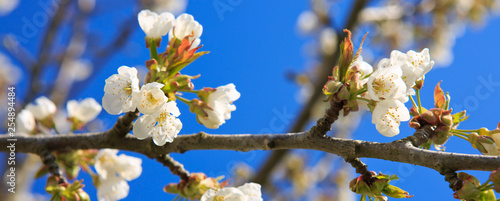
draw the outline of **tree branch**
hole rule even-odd
[[[155,158],[158,162],[162,163],[164,166],[168,167],[170,171],[174,174],[179,176],[182,179],[180,180],[188,181],[190,176],[190,173],[184,168],[183,164],[180,163],[167,154],[163,155],[161,155]]]
[[[114,128],[106,132],[66,135],[36,136],[17,136],[16,152],[35,153],[42,147],[47,147],[49,151],[65,149],[67,150],[112,148],[140,153],[152,158],[156,158],[162,154],[181,153],[192,150],[233,150],[240,151],[263,150],[306,149],[322,151],[338,155],[345,158],[374,158],[417,165],[430,168],[442,173],[461,170],[473,170],[492,171],[500,167],[500,157],[479,155],[450,153],[427,150],[414,147],[409,140],[389,143],[381,143],[337,138],[326,136],[320,136],[305,132],[282,134],[264,134],[260,135],[250,134],[220,135],[212,135],[201,132],[197,134],[180,135],[171,143],[161,147],[155,145],[150,137],[140,141],[130,134],[122,138],[113,137],[119,129]],[[7,152],[8,136],[3,134],[0,138],[0,151]],[[122,121],[127,118],[121,118]]]

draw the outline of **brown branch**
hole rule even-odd
[[[168,167],[170,171],[174,174],[179,176],[182,179],[180,180],[188,181],[190,176],[190,173],[184,168],[183,164],[182,164],[175,160],[167,154],[163,155],[161,155],[155,158],[158,162],[162,163],[164,166]]]
[[[374,158],[417,165],[430,168],[442,173],[461,170],[473,170],[492,171],[500,167],[500,157],[469,154],[449,153],[420,149],[413,146],[410,141],[398,141],[390,143],[381,143],[347,139],[343,139],[326,136],[319,136],[306,132],[282,134],[266,134],[258,135],[246,134],[224,135],[212,135],[204,133],[185,135],[180,135],[171,143],[161,147],[155,145],[150,137],[140,141],[130,134],[122,138],[116,136],[118,132],[122,134],[124,130],[116,127],[105,132],[70,135],[32,136],[17,136],[16,152],[35,153],[42,147],[46,147],[50,151],[65,149],[75,150],[80,149],[93,149],[110,148],[131,151],[143,154],[154,159],[162,154],[177,153],[182,153],[193,150],[233,150],[240,151],[263,150],[302,149],[318,150],[338,155],[345,158]],[[3,134],[0,138],[0,151],[7,152],[8,136]],[[128,123],[129,117],[121,117],[119,121]]]
[[[301,111],[293,126],[288,132],[298,132],[303,131],[305,126],[309,121],[311,117],[311,112],[323,94],[321,90],[324,85],[327,81],[328,77],[322,75],[327,75],[331,74],[332,68],[337,65],[340,53],[339,47],[338,47],[332,55],[323,55],[323,59],[321,67],[318,72],[319,78],[314,84],[313,93]],[[250,179],[265,186],[265,182],[274,168],[284,157],[288,152],[288,150],[279,150],[273,152],[266,160],[254,178]],[[353,29],[357,23],[360,11],[364,8],[368,1],[369,0],[357,0],[354,4],[347,19],[345,26],[345,29]],[[337,41],[341,41],[345,37],[345,33],[339,32],[337,35]]]
[[[27,91],[27,95],[25,100],[25,104],[31,102],[36,96],[40,90],[40,83],[38,82],[40,74],[43,70],[49,59],[51,53],[50,48],[59,29],[60,24],[62,23],[65,18],[64,16],[67,10],[68,5],[69,5],[71,0],[61,0],[55,14],[49,24],[48,29],[46,33],[42,39],[42,43],[38,52],[38,58],[37,62],[34,62],[31,68],[31,73],[32,77],[30,82],[31,86]]]

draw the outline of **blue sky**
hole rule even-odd
[[[303,53],[302,47],[306,40],[297,33],[295,24],[298,15],[309,6],[306,0],[292,3],[286,3],[279,1],[237,1],[232,5],[224,0],[213,1],[191,1],[187,10],[205,28],[201,37],[204,51],[212,52],[202,57],[181,72],[192,75],[201,74],[201,78],[194,81],[195,88],[220,86],[233,82],[242,97],[234,103],[238,107],[228,122],[216,130],[208,129],[198,124],[194,117],[183,104],[179,103],[181,111],[181,119],[184,125],[181,134],[188,134],[203,131],[215,134],[225,134],[244,133],[256,134],[271,131],[278,133],[286,132],[294,119],[285,114],[298,114],[301,106],[295,99],[298,87],[286,77],[286,71],[302,72],[308,58]],[[453,49],[455,59],[449,67],[433,69],[426,77],[422,100],[424,106],[432,107],[433,103],[432,93],[436,83],[443,79],[442,88],[451,93],[451,107],[467,109],[470,118],[459,127],[464,129],[484,127],[494,128],[500,120],[498,113],[498,101],[500,97],[500,82],[497,58],[500,41],[500,18],[487,19],[485,27],[469,27],[463,36],[458,38]],[[372,171],[396,174],[401,178],[396,184],[416,196],[410,200],[453,200],[452,193],[443,177],[433,170],[416,166],[373,159],[362,159]],[[210,176],[229,175],[236,161],[242,161],[258,168],[269,152],[255,151],[246,153],[233,151],[190,151],[183,154],[172,154],[173,157],[183,163],[189,172],[205,172]],[[144,61],[149,59],[149,52],[144,46],[144,34],[137,24],[129,24],[135,27],[131,38],[125,47],[105,65],[105,69],[98,74],[86,88],[75,88],[69,99],[81,99],[92,96],[99,102],[102,98],[105,79],[116,72],[117,68],[123,65],[132,66],[144,65]],[[143,158],[143,172],[140,178],[130,182],[130,195],[124,200],[142,200],[171,199],[174,197],[161,191],[164,185],[179,180],[177,176],[171,175],[167,168],[152,160],[133,153],[126,153]],[[130,0],[111,6],[97,6],[98,15],[92,20],[91,31],[104,35],[101,41],[109,41],[116,33],[119,22],[123,21],[132,11]],[[25,22],[23,18],[30,19],[38,12],[42,11],[42,7],[25,1],[9,16],[0,18],[0,33],[12,33],[21,36]],[[359,128],[354,134],[355,139],[383,142],[388,142],[404,137],[413,132],[404,122],[401,127],[401,134],[391,139],[378,134],[371,121],[371,117],[368,113],[363,118]],[[470,147],[469,143],[457,138],[452,138],[446,145],[448,151],[463,153],[480,153]],[[27,39],[23,46],[33,53],[40,44],[40,38],[48,26],[38,26],[35,35]],[[105,126],[110,127],[117,117],[106,114],[104,109],[100,116]],[[221,2],[231,7],[228,11],[219,14],[213,5],[214,2]],[[94,199],[96,193],[90,182],[90,178],[81,173],[87,184],[86,190]],[[43,194],[44,179],[39,179],[32,190]],[[342,3],[338,10],[340,16],[335,20],[342,21],[346,3]],[[479,177],[481,181],[485,181],[488,173],[482,172],[471,172]],[[484,80],[492,80],[489,85],[485,85]],[[275,118],[279,118],[278,124],[274,124]],[[19,87],[23,90],[23,82]]]

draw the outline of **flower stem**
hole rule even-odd
[[[151,58],[157,60],[155,61],[159,62],[159,58],[158,56],[157,49],[155,41],[154,37],[153,39],[152,37],[151,42],[149,47]]]
[[[184,98],[180,96],[177,96],[176,94],[176,98],[183,102],[185,102],[183,103],[190,105],[188,104],[192,103],[192,101]]]
[[[409,97],[412,103],[414,108],[418,108],[418,107],[413,98],[410,94]],[[419,113],[420,115],[420,111],[418,111]]]
[[[418,110],[421,115],[422,112],[422,106],[421,102],[419,89],[416,89],[416,93],[418,104]]]
[[[461,138],[467,141],[469,141],[468,138],[465,137],[459,134],[455,133],[452,134],[455,136]]]
[[[178,90],[178,92],[184,92],[193,93],[197,93],[201,90]]]
[[[458,129],[454,129],[455,131],[462,132],[479,132],[478,128],[477,130],[468,130]]]

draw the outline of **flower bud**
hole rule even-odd
[[[415,85],[413,87],[414,89],[418,89],[419,90],[423,87],[424,83],[424,79],[420,79],[420,80],[415,81]]]
[[[348,87],[341,87],[339,91],[336,94],[337,98],[340,100],[349,100],[350,96],[350,94],[347,88]]]
[[[409,109],[411,117],[412,116],[418,116],[419,114],[418,109],[414,107],[413,107]]]
[[[491,172],[489,179],[495,186],[496,187],[500,187],[500,166],[498,169]],[[498,192],[497,188],[494,189]]]
[[[412,195],[408,195],[410,194],[406,191],[405,191],[398,187],[392,185],[388,185],[381,191],[385,194],[390,197],[397,198],[410,198],[414,196]]]
[[[435,125],[437,124],[439,120],[437,116],[431,111],[430,110],[425,112],[420,115],[423,120],[427,122],[427,123],[431,125]]]
[[[493,189],[488,189],[490,190],[482,191],[482,192],[479,197],[479,200],[484,201],[482,200],[487,201],[491,201],[489,200],[495,201],[496,199],[495,193],[494,193]]]
[[[480,184],[478,179],[475,177],[466,173],[460,172],[457,174],[459,179],[463,182],[463,184],[462,188],[458,190],[453,194],[454,198],[459,199],[464,199],[471,200],[479,198],[481,191],[476,188],[480,185]]]
[[[333,78],[329,76],[329,81],[324,85],[323,89],[323,93],[328,96],[333,94],[339,91],[342,86],[342,83],[338,81],[335,81]]]

